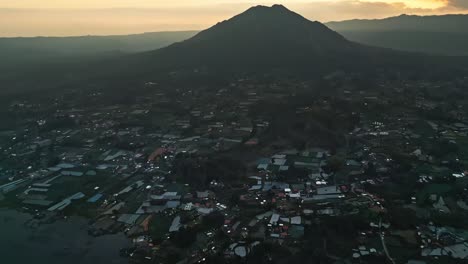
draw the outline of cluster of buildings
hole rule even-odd
[[[468,248],[465,234],[468,227],[462,220],[468,215],[468,122],[461,106],[449,107],[449,111],[440,114],[434,101],[418,91],[407,97],[401,87],[423,91],[429,84],[415,82],[405,84],[381,83],[382,92],[364,91],[343,85],[342,93],[332,98],[297,99],[294,94],[308,88],[308,84],[295,82],[266,84],[248,79],[241,79],[221,87],[166,89],[155,83],[145,84],[147,93],[124,103],[108,103],[104,93],[86,94],[86,107],[71,96],[66,96],[47,106],[16,102],[9,110],[21,119],[16,130],[0,132],[0,204],[32,212],[40,225],[75,214],[90,218],[88,233],[94,237],[123,231],[133,242],[133,247],[121,250],[121,255],[137,262],[150,261],[165,263],[201,263],[210,258],[220,257],[233,262],[244,261],[265,245],[275,245],[293,253],[309,250],[317,257],[325,257],[340,263],[385,263],[423,263],[439,258],[467,260]],[[218,156],[242,161],[237,177],[227,178],[221,172],[213,178],[201,164]],[[265,110],[264,102],[281,102],[295,99],[294,128],[284,127],[277,109]],[[195,186],[188,183],[192,170],[206,176],[207,181]],[[299,148],[291,144],[301,132],[308,134]],[[265,250],[264,259],[274,258],[279,252]],[[278,129],[303,131],[275,135]],[[322,116],[333,116],[337,120],[321,120]],[[312,251],[306,245],[315,245]]]

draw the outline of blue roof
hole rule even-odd
[[[271,163],[271,159],[267,158],[259,158],[261,159],[257,160],[257,165],[264,164],[269,164]]]
[[[97,194],[93,196],[87,200],[87,202],[94,203],[98,201],[99,199],[103,197],[103,194]]]

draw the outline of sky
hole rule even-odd
[[[287,0],[267,1],[245,0],[0,0],[0,37],[33,36],[66,36],[89,35],[109,35],[164,31],[187,30],[200,30],[227,19],[255,5],[264,5],[281,4],[311,20],[315,20],[323,22],[344,20],[357,18],[362,19],[381,18],[403,14],[430,15],[450,14],[459,13],[468,14],[468,0]]]

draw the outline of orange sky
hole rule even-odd
[[[271,5],[276,3],[284,5],[310,19],[324,22],[357,18],[380,18],[403,14],[401,13],[422,15],[454,13],[468,13],[468,0],[283,0],[271,1],[239,0],[0,0],[0,36],[39,36],[99,35],[136,33],[173,30],[196,30],[203,29],[219,21],[227,19],[251,6],[260,4]]]

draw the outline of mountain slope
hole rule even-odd
[[[196,34],[195,30],[185,32],[161,32],[116,36],[93,36],[71,37],[44,37],[22,38],[0,38],[0,94],[46,89],[62,85],[77,83],[88,78],[94,74],[88,71],[98,72],[101,67],[110,68],[106,64],[109,60],[113,61],[128,54],[157,49],[191,37]]]
[[[116,36],[92,36],[70,37],[39,37],[17,38],[0,38],[0,56],[2,59],[0,62],[0,69],[8,69],[33,65],[50,61],[57,61],[86,56],[97,56],[108,55],[123,53],[134,53],[158,49],[169,45],[175,42],[181,41],[189,38],[196,34],[194,30],[184,32],[161,32]]]
[[[351,20],[339,22],[332,22],[325,24],[330,28],[337,31],[348,39],[361,43],[376,46],[411,51],[452,55],[468,55],[468,15],[417,16],[402,15],[397,17],[392,17],[384,19],[368,20]]]

